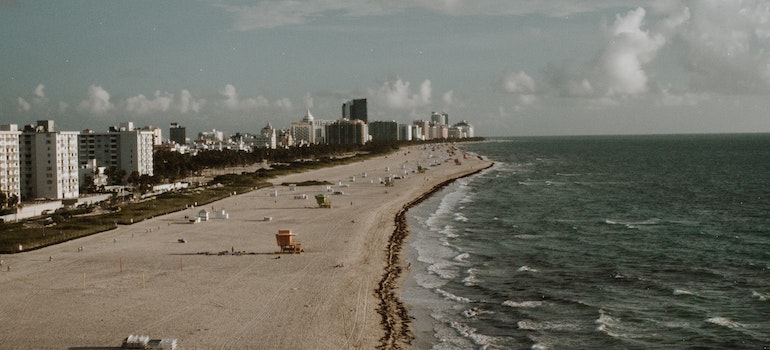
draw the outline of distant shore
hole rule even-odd
[[[462,152],[446,144],[405,147],[396,153],[351,164],[283,176],[272,180],[276,187],[236,195],[202,207],[192,208],[42,249],[1,257],[0,283],[7,288],[0,302],[0,341],[6,348],[72,349],[117,347],[128,334],[142,334],[157,338],[178,338],[180,349],[246,349],[250,348],[333,349],[405,348],[411,340],[404,306],[390,308],[403,266],[399,258],[405,223],[396,216],[446,183],[481,170],[491,164],[474,156],[465,158]],[[279,184],[314,180],[329,181],[340,195],[331,195],[332,209],[319,209],[311,196],[326,190],[320,186],[298,187],[293,191]],[[291,229],[305,251],[298,255],[276,254],[275,234],[281,229]],[[185,217],[195,217],[204,209],[208,212],[227,212],[229,219],[214,218],[192,225]],[[389,175],[399,175],[392,188],[379,182]],[[418,164],[428,170],[424,173],[416,172]],[[382,303],[375,294],[385,296]]]

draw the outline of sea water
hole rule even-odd
[[[461,179],[409,211],[410,236],[406,252],[412,266],[401,295],[415,321],[415,348],[458,349],[762,349],[770,346],[770,134],[739,135],[686,135],[511,138],[461,146],[495,162],[494,167],[470,178]]]

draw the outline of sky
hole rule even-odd
[[[429,118],[432,111],[448,113],[451,124],[467,119],[479,137],[508,136],[770,132],[770,0],[658,0],[642,1],[620,0],[314,0],[260,1],[200,0],[128,1],[96,0],[48,1],[0,0],[0,124],[31,124],[43,119],[54,119],[58,129],[76,131],[89,128],[100,132],[126,121],[159,127],[167,134],[171,121],[186,126],[190,137],[200,131],[257,132],[268,122],[280,129],[302,119],[308,108],[316,119],[339,120],[343,101],[367,97],[369,120],[393,120],[403,123]]]

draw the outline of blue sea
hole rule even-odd
[[[480,174],[456,182],[409,211],[408,261],[412,264],[401,296],[414,320],[416,349],[764,349],[770,346],[770,134],[747,134],[739,135],[691,135],[498,138],[460,147],[486,157],[497,164]]]

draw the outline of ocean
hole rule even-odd
[[[770,346],[770,134],[746,134],[738,135],[684,135],[503,138],[459,146],[497,163],[483,173],[455,182],[408,212],[410,234],[405,251],[411,264],[401,296],[415,320],[415,349],[765,349]]]

